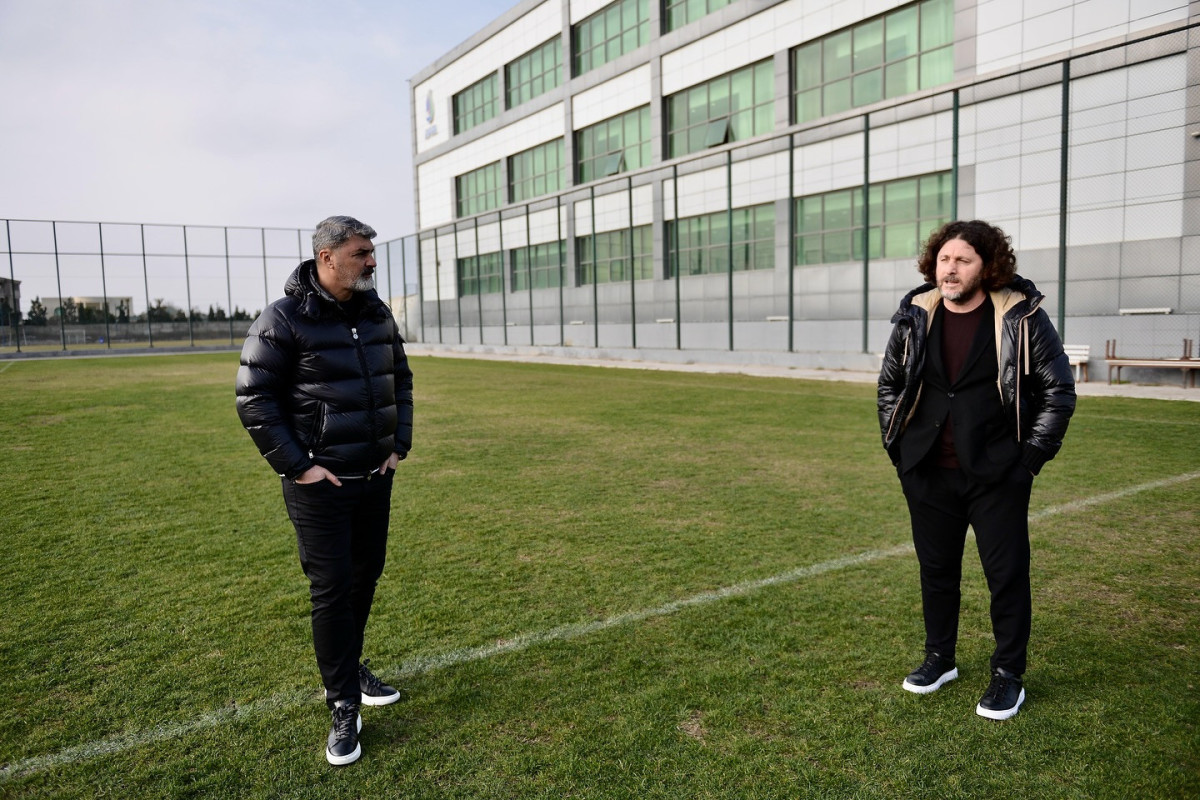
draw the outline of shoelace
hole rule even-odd
[[[930,679],[937,677],[943,670],[938,666],[941,661],[940,657],[932,654],[928,654],[922,666],[918,668],[917,672],[927,678]]]
[[[358,710],[354,705],[335,706],[333,717],[333,726],[336,732],[336,738],[343,739],[352,735],[355,731],[357,724]]]
[[[1012,678],[998,675],[994,676],[985,694],[985,699],[996,700],[1004,696],[1011,684],[1016,681]]]
[[[367,659],[362,662],[359,672],[361,680],[366,683],[369,693],[374,694],[382,693],[383,682],[369,670],[368,666],[371,659]]]

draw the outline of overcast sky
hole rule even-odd
[[[0,0],[0,218],[307,228],[331,213],[351,214],[376,227],[383,241],[413,232],[408,80],[513,5],[517,0],[53,0]]]

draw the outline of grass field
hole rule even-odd
[[[363,759],[348,768],[328,767],[321,752],[328,724],[310,643],[307,590],[275,478],[238,423],[232,399],[236,354],[0,362],[0,668],[0,797],[825,798],[1180,798],[1200,796],[1200,403],[1083,397],[1062,452],[1035,483],[1033,502],[1034,626],[1025,706],[1015,719],[999,724],[975,716],[991,649],[986,590],[972,545],[968,545],[957,681],[925,698],[903,692],[899,681],[920,660],[923,637],[916,566],[897,480],[878,443],[872,385],[416,357],[416,447],[398,475],[388,561],[367,636],[373,668],[408,694],[399,705],[364,710]]]

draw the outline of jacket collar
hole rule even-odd
[[[316,266],[314,258],[301,263],[291,274],[285,283],[284,294],[298,301],[300,313],[315,320],[325,315],[337,316],[341,313],[339,304],[333,296],[321,286],[316,277]],[[362,316],[382,318],[390,313],[376,291],[373,289],[365,293]]]

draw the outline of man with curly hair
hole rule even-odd
[[[927,282],[906,295],[892,319],[894,327],[884,354],[878,386],[878,412],[883,444],[897,471],[910,513],[915,550],[918,557],[926,638],[924,662],[903,681],[903,689],[920,694],[931,693],[958,676],[955,657],[959,612],[962,563],[967,526],[972,527],[991,597],[990,610],[995,646],[991,659],[991,682],[975,709],[980,716],[1000,720],[1015,716],[1026,697],[1023,682],[1031,624],[1030,553],[1027,510],[1034,476],[1059,450],[1076,402],[1073,375],[1059,337],[1041,306],[1044,297],[1030,281],[1018,275],[1010,239],[998,227],[976,220],[950,222],[933,233],[925,244],[917,267]]]

